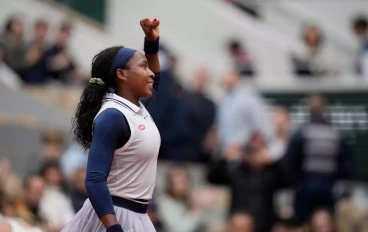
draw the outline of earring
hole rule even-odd
[[[123,83],[126,83],[127,81],[127,79],[123,79]]]

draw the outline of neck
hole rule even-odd
[[[139,106],[139,98],[135,97],[134,95],[127,91],[117,90],[116,93],[118,95],[121,97],[126,99],[136,105]]]

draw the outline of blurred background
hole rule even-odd
[[[139,49],[143,48],[143,35],[138,20],[147,17],[158,17],[161,21],[161,40],[160,59],[162,72],[160,90],[156,100],[149,109],[161,133],[162,141],[159,157],[156,189],[149,208],[149,215],[158,232],[290,232],[295,231],[318,232],[368,232],[368,18],[368,2],[364,0],[326,0],[322,1],[300,0],[138,0],[132,1],[110,0],[0,0],[0,232],[31,231],[59,232],[82,206],[87,196],[84,183],[88,153],[72,140],[71,121],[84,85],[90,77],[90,66],[93,56],[106,47],[118,44]]]

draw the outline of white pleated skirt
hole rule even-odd
[[[82,208],[69,223],[65,226],[61,232],[107,232],[104,226],[99,219],[92,206],[88,198],[84,204]],[[114,206],[115,211],[118,222],[122,225],[124,232],[157,232],[147,214],[143,214],[134,212],[120,207]]]

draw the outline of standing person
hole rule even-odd
[[[159,44],[159,20],[146,18],[139,22],[145,34],[144,55],[138,51],[120,46],[107,48],[95,56],[92,63],[92,77],[83,91],[74,122],[74,130],[77,140],[84,148],[89,150],[86,179],[86,187],[89,198],[74,218],[62,231],[67,232],[88,232],[92,231],[101,232],[130,232],[155,232],[154,227],[147,214],[148,203],[152,196],[155,184],[158,151],[160,146],[160,136],[157,128],[146,108],[152,99],[159,85],[160,75],[160,68],[158,56]]]
[[[285,157],[289,161],[290,171],[290,176],[293,177],[296,187],[294,202],[294,208],[296,223],[300,225],[304,224],[316,209],[323,207],[333,212],[335,207],[336,196],[333,190],[336,182],[342,179],[346,179],[350,178],[352,174],[353,154],[352,148],[342,133],[335,128],[325,115],[327,111],[327,104],[326,99],[319,95],[311,95],[308,100],[310,115],[310,120],[299,128],[291,138],[286,152]]]
[[[219,106],[217,120],[218,141],[219,151],[226,157],[232,160],[241,160],[240,156],[242,152],[242,147],[250,142],[251,138],[257,133],[267,144],[267,147],[271,146],[275,139],[274,131],[269,116],[266,103],[264,99],[254,87],[249,83],[245,83],[241,81],[239,73],[235,70],[232,69],[225,74],[223,81],[223,85],[226,91],[226,94],[223,98]]]

